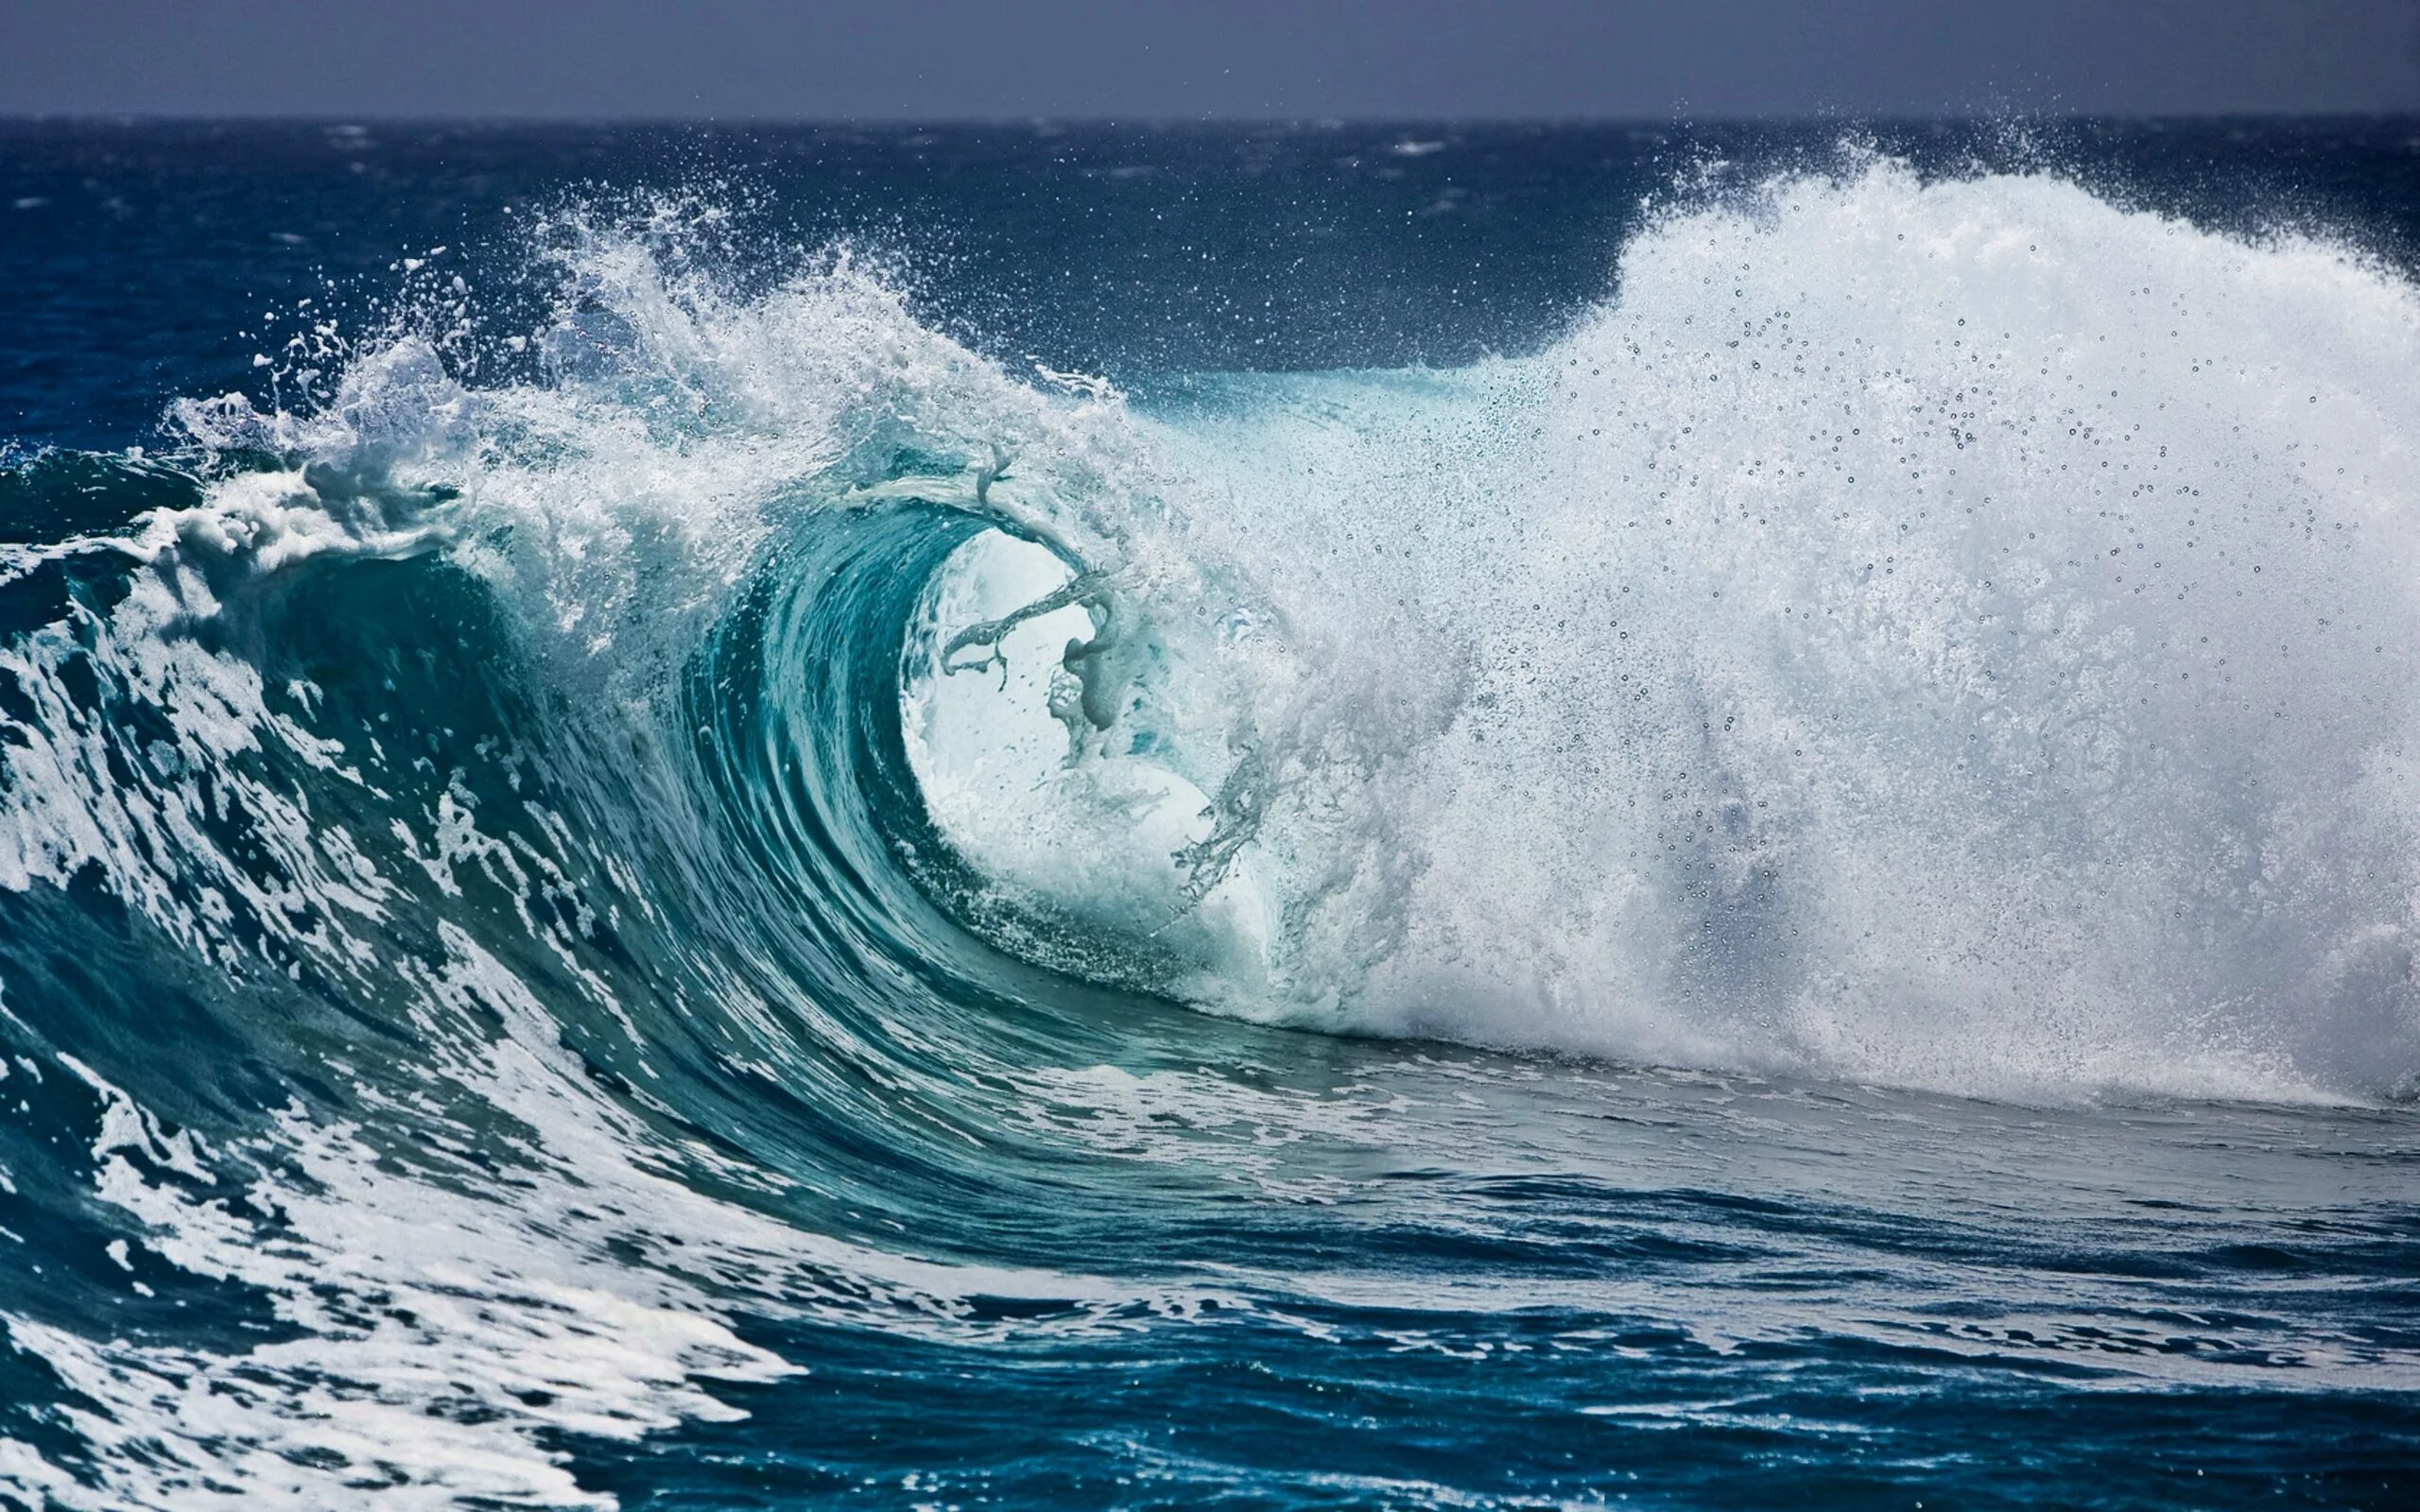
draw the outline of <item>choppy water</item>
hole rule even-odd
[[[1544,1505],[2405,1506],[2420,1489],[2420,123],[2150,129],[831,132],[9,126],[0,140],[0,1499],[35,1506]]]

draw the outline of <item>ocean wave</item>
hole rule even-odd
[[[15,1487],[69,1505],[337,1501],[370,1484],[451,1500],[579,1503],[548,1435],[629,1435],[719,1410],[698,1379],[767,1380],[790,1367],[738,1331],[741,1314],[929,1320],[935,1329],[1085,1330],[1208,1295],[890,1246],[885,1223],[1054,1201],[1044,1147],[1072,1066],[1129,1103],[1160,1087],[1108,1064],[1187,1057],[1181,1006],[1288,1026],[2042,1099],[2120,1091],[2354,1101],[2410,1095],[2420,1074],[2411,643],[2420,299],[2397,275],[2317,240],[2242,241],[2110,205],[2049,175],[1934,180],[1882,160],[1666,212],[1623,250],[1616,291],[1545,351],[1452,370],[1204,376],[1165,394],[998,364],[919,322],[891,283],[842,253],[744,295],[677,256],[678,230],[552,226],[554,307],[531,333],[479,335],[473,292],[448,282],[389,332],[306,351],[321,403],[188,402],[172,457],[16,456],[4,484],[42,537],[0,547],[0,1006],[27,1115],[0,1137],[0,1225],[77,1230],[97,1260],[8,1323],[80,1442],[0,1462]],[[159,1317],[95,1327],[103,1264],[136,1276]],[[168,1325],[189,1301],[259,1335],[226,1354]]]

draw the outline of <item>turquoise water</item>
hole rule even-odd
[[[0,1500],[33,1506],[2403,1506],[2420,1487],[2420,987],[2415,987],[2420,301],[2410,277],[2420,129],[2391,123],[2015,129],[851,132],[12,126],[0,134]]]

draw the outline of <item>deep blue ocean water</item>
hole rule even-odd
[[[2017,126],[780,129],[0,123],[0,1503],[31,1507],[2411,1507],[2420,1492],[2420,121]]]

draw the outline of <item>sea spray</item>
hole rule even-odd
[[[1625,249],[1616,294],[1544,353],[1448,373],[1236,379],[1206,403],[1134,420],[1214,530],[1232,600],[1150,604],[1155,631],[1173,642],[1242,609],[1298,659],[1266,707],[1188,711],[1177,738],[1283,754],[1283,773],[1246,854],[1270,976],[1248,990],[1199,988],[1202,1001],[1259,1017],[1660,1060],[1788,1067],[1979,1091],[2131,1085],[2208,1092],[2393,1092],[2420,1069],[2420,1009],[2410,968],[2420,878],[2409,754],[2420,700],[2397,650],[2420,626],[2408,510],[2420,495],[2420,300],[2395,274],[2314,241],[2247,242],[2112,206],[2048,175],[1924,181],[1886,162],[1838,177],[1775,179],[1744,204],[1669,212]],[[1033,842],[1028,878],[1118,843],[1115,803]],[[972,806],[1031,831],[1029,802],[1007,784]],[[951,820],[985,848],[987,823],[959,800]]]

